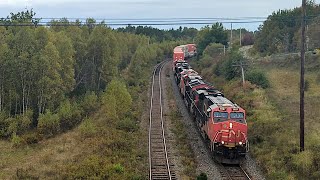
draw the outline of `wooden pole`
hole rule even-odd
[[[305,46],[306,38],[305,34],[306,16],[306,0],[302,0],[302,16],[301,29],[302,27],[301,36],[302,36],[301,41],[301,59],[300,78],[300,150],[301,152],[304,151],[304,115],[305,117],[304,108],[304,96],[305,84],[304,75],[305,71],[304,67],[305,59]]]

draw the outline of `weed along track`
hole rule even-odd
[[[163,67],[166,63],[166,61],[160,63],[155,67],[152,78],[152,84],[150,109],[149,140],[149,164],[150,168],[149,173],[149,179],[156,180],[173,180],[177,179],[174,171],[173,170],[173,166],[170,162],[167,149],[165,134],[163,116],[162,98],[161,83],[161,78],[160,78]]]

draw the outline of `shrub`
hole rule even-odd
[[[312,167],[314,160],[313,154],[310,150],[306,150],[306,151],[301,152],[298,154],[293,155],[293,163],[298,170],[302,173],[306,175],[308,175],[311,171],[312,173]]]
[[[74,165],[70,165],[61,169],[63,175],[65,176],[64,179],[109,179],[110,174],[106,171],[108,170],[105,164],[105,163],[101,157],[94,155],[90,155],[84,159],[79,161],[75,164]]]
[[[58,110],[58,114],[60,121],[60,126],[62,130],[66,130],[70,129],[80,122],[81,122],[81,112],[76,103],[71,104],[69,100],[65,100],[60,106]]]
[[[121,119],[117,121],[117,129],[122,130],[129,132],[133,132],[137,130],[138,128],[138,127],[135,122],[135,121],[129,118],[123,118],[125,119]]]
[[[7,117],[6,121],[8,125],[6,133],[6,136],[10,136],[15,133],[17,133],[18,129],[18,123],[16,118],[10,118],[12,117],[8,118]]]
[[[263,88],[267,88],[270,87],[269,81],[268,80],[266,76],[262,71],[254,70],[253,71],[249,71],[245,77],[246,79],[247,80],[254,84],[255,84]]]
[[[114,164],[113,166],[113,170],[117,173],[123,173],[124,172],[124,168],[121,164],[117,163],[119,164]]]
[[[49,111],[44,114],[40,114],[38,122],[37,130],[38,128],[39,133],[48,136],[52,136],[56,134],[60,129],[59,118],[58,114],[53,114]]]
[[[245,33],[241,41],[243,46],[252,45],[254,44],[254,35],[251,33]]]
[[[14,133],[13,132],[11,140],[13,148],[14,147],[19,147],[24,144],[24,140],[20,137]]]
[[[18,123],[17,132],[19,134],[21,134],[27,131],[27,129],[28,131],[32,122],[33,112],[30,110],[29,110],[25,112],[26,113],[18,116],[17,117],[17,125]]]
[[[202,173],[199,174],[201,175],[197,176],[197,180],[207,180],[208,178],[206,174],[202,172]]]
[[[123,118],[126,113],[129,112],[132,104],[132,98],[126,87],[125,83],[121,81],[117,80],[112,80],[108,85],[108,86],[105,93],[104,93],[102,101],[108,110],[112,110],[114,112],[110,114],[113,116],[112,117],[118,118]]]
[[[88,115],[92,112],[96,110],[98,106],[98,98],[96,94],[94,93],[96,92],[86,92],[86,93],[84,97],[82,102],[81,103],[81,107],[86,115]]]
[[[97,131],[96,126],[92,123],[91,119],[87,119],[83,121],[79,127],[80,132],[83,137],[89,137],[96,133]]]
[[[41,139],[41,138],[37,132],[35,131],[30,131],[32,132],[28,132],[22,135],[21,136],[26,143],[27,144],[33,144],[38,143]]]
[[[241,77],[241,71],[239,67],[232,66],[235,64],[239,64],[239,63],[244,61],[245,60],[243,56],[239,53],[236,51],[232,51],[226,58],[224,61],[222,61],[221,69],[225,78],[228,80],[231,80],[235,78],[236,77]]]

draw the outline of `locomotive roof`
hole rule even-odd
[[[213,96],[211,95],[219,96],[217,95],[223,96],[223,95],[219,90],[215,89],[211,88],[213,87],[208,86],[207,87],[199,88],[195,91],[199,94],[203,94],[202,93],[206,96]]]
[[[195,79],[193,80],[192,80],[189,82],[189,86],[192,88],[199,85],[206,84],[202,79]]]
[[[222,106],[227,107],[235,108],[239,108],[239,106],[238,106],[228,99],[222,96],[206,96],[208,100],[209,100],[213,103],[212,104],[210,107],[211,109]]]
[[[184,70],[180,73],[183,74],[192,74],[190,73],[198,74],[195,70],[191,69],[182,69]]]
[[[178,60],[177,62],[176,60],[176,66],[179,66],[177,67],[182,66],[191,66],[185,61]]]
[[[192,74],[188,76],[190,79],[191,80],[197,80],[195,79],[199,80],[203,78],[202,77],[196,73],[197,74]]]
[[[192,68],[189,66],[178,66],[178,70],[179,69],[183,70],[180,72],[184,72]]]

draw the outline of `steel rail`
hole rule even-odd
[[[149,121],[149,178],[150,180],[157,179],[167,179],[171,180],[175,179],[175,177],[172,173],[172,169],[170,167],[166,140],[165,135],[165,131],[163,115],[162,92],[161,85],[162,87],[161,76],[161,72],[163,68],[166,61],[163,61],[155,66],[153,73],[152,79],[151,98],[150,102]],[[156,142],[157,138],[156,138],[155,142],[152,141],[152,135],[157,136],[156,131],[152,130],[154,121],[158,121],[156,120],[160,120],[160,124],[161,132],[161,147],[163,146],[163,150],[162,147],[161,150],[155,148],[155,159],[154,161],[159,161],[159,154],[164,158],[165,163],[160,165],[166,166],[166,172],[162,171],[165,169],[161,168],[157,170],[157,164],[159,167],[159,162],[154,166],[153,165],[153,151],[152,147],[153,143],[156,145],[159,145],[159,140],[157,141]],[[159,105],[160,111],[160,117],[153,118],[153,111],[157,111],[159,109],[155,108],[154,110],[155,105]],[[155,101],[157,97],[155,96],[159,97],[159,104],[154,104],[158,102]],[[159,95],[154,92],[158,90],[159,90]],[[156,77],[158,78],[158,82],[155,82],[156,81]],[[156,87],[156,83],[158,83],[158,87]],[[155,115],[158,112],[154,112]],[[153,174],[157,174],[159,176],[157,176]],[[154,133],[156,134],[151,134]]]

